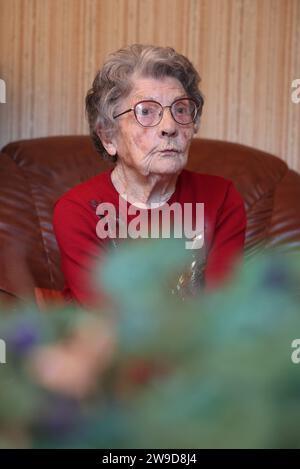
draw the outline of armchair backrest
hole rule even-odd
[[[75,185],[110,167],[109,163],[103,161],[94,148],[88,136],[59,136],[19,141],[10,144],[3,148],[0,158],[0,284],[1,289],[17,296],[34,285],[41,288],[61,289],[63,285],[63,278],[60,268],[59,253],[52,227],[52,216],[54,203],[62,194]],[[284,162],[276,157],[255,149],[232,143],[203,139],[194,139],[191,146],[188,168],[195,171],[219,175],[232,180],[244,199],[248,220],[246,251],[249,256],[266,247],[283,245],[285,249],[300,249],[300,175],[290,170]],[[25,275],[28,270],[31,276]]]

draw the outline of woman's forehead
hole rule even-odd
[[[157,79],[149,77],[146,78],[137,78],[133,79],[133,86],[130,94],[128,99],[138,101],[148,99],[155,100],[160,102],[163,99],[176,99],[187,95],[181,83],[176,78],[172,77],[165,77]]]

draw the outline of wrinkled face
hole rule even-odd
[[[113,155],[117,153],[119,163],[129,167],[145,177],[151,174],[172,174],[180,172],[187,163],[189,147],[195,130],[195,123],[183,125],[174,121],[169,108],[165,108],[160,124],[154,127],[143,127],[136,121],[134,112],[127,113],[117,118],[118,127],[114,137],[107,143],[103,142],[109,154]],[[155,100],[163,106],[169,106],[178,98],[188,97],[181,83],[173,77],[165,77],[161,79],[147,78],[135,78],[132,92],[117,106],[116,115],[133,107],[136,103],[142,100]]]

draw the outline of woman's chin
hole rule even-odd
[[[179,172],[183,169],[187,162],[185,158],[180,158],[176,157],[170,158],[167,157],[163,160],[157,161],[152,165],[151,170],[152,173],[161,174],[174,174]]]

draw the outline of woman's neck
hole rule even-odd
[[[152,174],[145,176],[137,173],[134,169],[122,166],[117,164],[111,174],[111,179],[114,186],[121,196],[125,198],[131,204],[143,207],[159,206],[167,202],[175,190],[177,178],[179,174]]]

